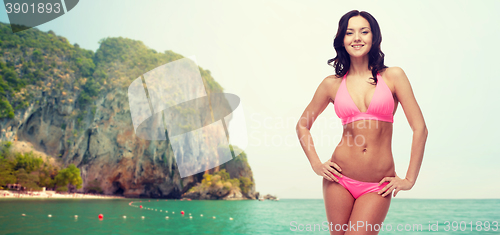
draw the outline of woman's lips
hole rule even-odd
[[[361,48],[365,45],[353,45],[352,47],[356,50],[362,49]]]

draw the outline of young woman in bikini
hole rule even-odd
[[[396,195],[401,190],[410,190],[415,184],[422,161],[427,137],[427,130],[423,116],[414,96],[409,80],[402,69],[398,67],[387,68],[384,64],[384,55],[380,48],[382,38],[378,23],[372,15],[366,12],[354,10],[344,15],[340,20],[338,29],[334,42],[334,47],[337,53],[336,57],[328,61],[328,65],[332,63],[336,74],[326,77],[318,87],[311,102],[306,108],[297,124],[297,133],[303,149],[315,173],[323,178],[323,194],[329,227],[331,234],[377,234],[389,208],[392,194]],[[331,158],[323,164],[316,153],[310,131],[314,122],[331,101],[334,105],[335,111],[343,123],[343,135]],[[410,161],[406,176],[402,179],[396,175],[391,147],[393,128],[393,118],[400,102],[413,133]]]

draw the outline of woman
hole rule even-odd
[[[413,94],[411,86],[403,70],[397,67],[388,68],[384,63],[384,55],[380,49],[381,39],[380,27],[374,17],[370,13],[353,10],[344,15],[340,20],[334,43],[337,56],[327,62],[333,64],[336,74],[325,78],[319,86],[312,100],[303,113],[297,125],[297,133],[303,149],[315,173],[323,178],[323,195],[331,234],[377,234],[381,224],[384,220],[388,211],[392,194],[396,195],[401,190],[410,190],[416,181],[422,161],[427,134],[427,130],[423,116]],[[330,160],[321,163],[314,147],[310,132],[313,123],[331,101],[334,105],[336,114],[341,118],[344,129],[342,137]],[[396,175],[391,148],[393,125],[393,116],[400,102],[413,132],[413,137],[409,167],[405,178],[401,178]]]

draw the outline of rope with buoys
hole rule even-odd
[[[143,205],[138,205],[140,206],[134,205],[133,206],[134,202],[132,200],[129,204],[128,202],[129,206],[130,206],[141,209],[146,209],[157,212],[163,212],[163,209],[153,208],[147,207],[143,207]],[[99,220],[103,220],[104,219],[104,215],[102,214],[100,214],[97,216]],[[186,214],[187,213],[183,210],[182,211],[181,209],[180,214],[183,218]],[[192,213],[188,213],[189,217],[189,219],[193,219]],[[80,217],[77,215],[72,216],[74,217],[75,221]],[[49,214],[46,216],[50,218],[54,216],[52,214]],[[122,215],[123,220],[124,219],[128,219],[126,215]],[[171,219],[171,217],[167,216],[166,215],[165,219]],[[21,214],[22,217],[26,217],[26,214],[22,213],[24,214]],[[165,213],[169,213],[169,211],[165,209]],[[175,212],[176,211],[172,211],[171,212],[174,216]],[[204,217],[204,215],[200,213],[200,217]],[[145,216],[141,216],[141,219],[145,219]],[[212,216],[212,219],[216,219],[216,216]],[[231,217],[229,217],[229,220],[235,220]],[[142,199],[141,201],[138,202],[142,202]],[[147,201],[150,202],[150,200]],[[159,202],[159,200],[156,201]],[[132,219],[134,218],[133,216]]]
[[[156,208],[143,207],[143,205],[138,205],[140,206],[133,205],[134,202],[133,201],[129,203],[129,207],[130,206],[142,209],[144,208],[145,209],[153,211],[158,211],[158,209]],[[187,213],[185,211],[181,210],[180,212],[181,216],[185,217],[183,216]],[[192,213],[189,213],[189,219],[193,219]],[[234,220],[234,218],[230,217],[229,216],[229,220]],[[165,219],[170,219],[170,217],[168,216],[166,216]],[[212,216],[212,219],[216,219],[216,216]],[[165,210],[165,213],[169,213],[168,210]],[[160,208],[159,212],[163,212],[162,208],[161,210]],[[203,214],[200,214],[200,217],[203,217]],[[173,212],[172,210],[172,214],[175,214],[174,210]],[[138,202],[142,202],[142,200],[141,200]],[[149,199],[148,202],[151,202]],[[144,216],[141,218],[144,219]],[[188,200],[186,201],[190,201],[192,200]],[[159,202],[159,200],[156,201]],[[169,201],[167,200],[166,200],[164,201]]]

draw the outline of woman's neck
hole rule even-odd
[[[368,60],[368,55],[367,55],[363,57],[352,58],[354,57],[349,58],[351,59],[350,69],[349,67],[349,72],[351,75],[360,76],[364,75],[367,73],[371,73],[371,70],[370,72],[368,64],[369,58]]]

